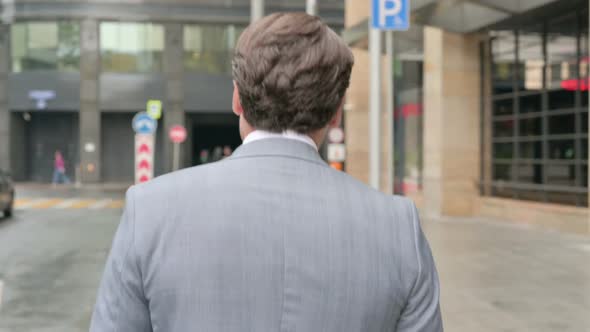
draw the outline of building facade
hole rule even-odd
[[[10,170],[17,181],[51,182],[54,152],[58,150],[64,154],[68,174],[84,183],[111,182],[133,182],[133,154],[134,134],[130,122],[136,113],[145,110],[147,101],[154,99],[163,101],[163,114],[156,137],[155,172],[159,174],[172,170],[172,145],[167,138],[167,130],[175,124],[186,125],[188,138],[181,151],[182,166],[201,164],[206,150],[209,159],[224,146],[237,147],[241,142],[237,128],[237,118],[231,113],[231,96],[232,92],[231,63],[235,42],[250,20],[250,0],[84,1],[67,2],[18,0],[1,8],[4,24],[0,25],[0,168]],[[319,10],[325,21],[339,32],[344,26],[344,1],[328,0],[320,3]],[[289,0],[266,1],[266,12],[305,10],[305,1]]]
[[[391,190],[414,197],[426,216],[485,216],[535,224],[580,233],[590,234],[590,221],[588,213],[588,79],[589,75],[588,0],[502,0],[458,1],[411,0],[413,26],[408,32],[395,32],[395,124],[393,128],[383,127],[384,153],[392,143],[395,153],[395,188],[388,188],[387,181],[382,181],[381,190]],[[370,1],[348,0],[346,4],[346,28],[343,35],[355,52],[358,67],[354,70],[346,115],[348,151],[347,166],[350,174],[367,181],[369,166],[367,133],[368,123],[368,25]],[[384,164],[382,178],[390,176]],[[395,140],[388,141],[391,129]]]

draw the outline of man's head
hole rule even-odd
[[[240,125],[243,138],[252,128],[274,132],[292,130],[304,134],[313,134],[321,131],[332,125],[339,125],[345,93],[349,85],[352,66],[354,61],[352,53],[339,36],[317,17],[301,13],[278,13],[266,17],[249,26],[241,36],[237,44],[233,64],[233,76],[235,84],[233,104],[234,112],[241,117]]]

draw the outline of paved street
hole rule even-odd
[[[471,332],[476,331],[565,331],[586,332],[590,330],[590,238],[548,232],[484,220],[445,220],[425,222],[425,230],[431,242],[442,282],[442,307],[447,331]],[[20,208],[13,219],[0,221],[0,332],[70,332],[87,330],[98,283],[107,253],[121,210],[117,208]],[[59,191],[53,194],[38,193],[38,197],[59,197],[64,200],[72,200],[72,194],[83,196],[85,200],[121,200],[122,193]]]

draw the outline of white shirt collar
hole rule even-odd
[[[308,144],[314,148],[314,149],[319,150],[316,144],[308,135],[300,134],[292,130],[288,130],[282,133],[276,133],[260,130],[255,130],[246,136],[246,137],[243,141],[244,145],[252,142],[264,139],[273,138],[283,138],[295,140]]]

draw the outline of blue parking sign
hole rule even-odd
[[[372,26],[377,29],[384,30],[408,30],[410,26],[410,9],[409,0],[372,0]]]

